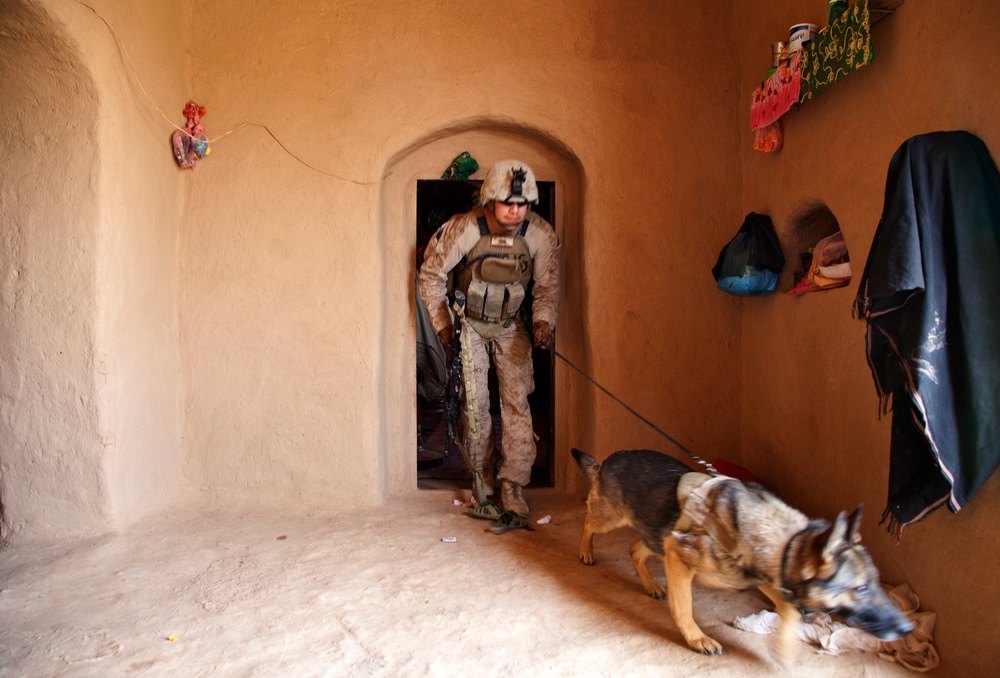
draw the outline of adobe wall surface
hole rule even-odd
[[[566,200],[563,230],[566,289],[557,347],[647,415],[707,449],[733,449],[738,408],[718,412],[715,401],[738,402],[739,391],[730,371],[738,353],[737,304],[718,303],[709,272],[721,242],[736,219],[738,177],[732,57],[703,41],[699,28],[726,25],[724,6],[685,7],[683,12],[651,2],[642,12],[622,13],[606,5],[560,2],[542,6],[299,2],[249,11],[240,3],[218,3],[198,9],[193,95],[210,105],[214,133],[235,129],[198,169],[182,234],[182,302],[187,467],[193,484],[261,500],[286,498],[343,506],[377,502],[414,486],[413,288],[415,223],[414,180],[438,177],[458,153],[468,150],[483,164],[525,153]],[[577,469],[565,470],[565,451],[573,444],[605,455],[620,447],[660,445],[663,441],[611,401],[557,368],[559,486],[579,483]]]
[[[874,62],[827,88],[797,111],[781,117],[785,147],[776,155],[752,152],[749,125],[750,94],[770,65],[770,43],[787,35],[787,27],[806,20],[824,26],[825,2],[804,10],[801,2],[775,0],[766,11],[738,2],[734,12],[740,73],[740,115],[743,210],[770,214],[786,244],[793,239],[789,219],[803,200],[818,199],[830,205],[850,248],[854,278],[849,287],[792,298],[776,295],[743,307],[743,460],[764,482],[807,511],[830,517],[863,501],[866,514],[863,535],[887,582],[910,582],[926,608],[939,612],[936,636],[946,675],[986,675],[998,662],[998,634],[990,614],[1000,601],[994,561],[1000,542],[995,523],[1000,507],[1000,479],[995,476],[958,515],[943,508],[924,522],[906,529],[899,545],[878,526],[887,496],[891,414],[880,419],[878,398],[866,359],[864,323],[852,318],[852,304],[881,213],[889,162],[898,147],[910,136],[934,131],[964,129],[981,137],[996,158],[1000,155],[1000,91],[990,85],[1000,68],[1000,53],[991,47],[1000,24],[991,2],[931,3],[909,0],[873,28]],[[790,289],[795,260],[786,265],[783,289]]]
[[[58,1],[31,3],[12,0],[2,6],[3,94],[2,139],[4,150],[3,189],[3,340],[0,351],[3,374],[3,440],[0,485],[5,537],[48,537],[106,530],[130,521],[175,499],[181,482],[181,387],[178,315],[178,230],[183,204],[181,175],[168,154],[170,130],[152,104],[183,98],[184,51],[176,52],[177,36],[183,34],[184,14],[162,7],[94,3],[123,39],[119,44],[102,18],[79,2]]]
[[[781,233],[802,199],[823,199],[840,219],[859,274],[879,216],[889,158],[907,136],[940,129],[968,129],[1000,149],[995,77],[1000,56],[987,48],[999,27],[988,2],[965,2],[960,12],[912,0],[875,28],[876,61],[784,119],[785,150],[766,156],[750,151],[749,95],[768,66],[770,45],[797,21],[822,22],[825,2],[804,14],[799,3],[640,3],[627,12],[601,3],[553,2],[537,7],[416,2],[332,3],[304,0],[259,8],[233,1],[188,6],[180,13],[158,3],[94,2],[123,38],[146,93],[137,88],[126,57],[101,21],[77,2],[49,0],[38,4],[5,3],[3,21],[29,27],[0,37],[4,82],[2,141],[19,163],[4,170],[3,341],[1,495],[6,530],[47,537],[109,529],[196,490],[231,508],[243,503],[346,508],[395,500],[414,490],[413,278],[416,179],[437,177],[456,154],[467,149],[483,163],[520,155],[557,186],[565,291],[556,348],[698,454],[741,462],[793,503],[818,516],[866,503],[865,539],[889,582],[908,581],[939,618],[937,641],[951,674],[981,675],[997,661],[998,638],[986,615],[1000,600],[990,558],[1000,544],[991,524],[1000,503],[996,477],[959,515],[940,513],[908,531],[898,547],[877,527],[887,485],[889,419],[881,420],[864,353],[864,326],[849,313],[857,286],[799,298],[738,299],[717,293],[709,270],[749,210],[770,214]],[[565,454],[572,445],[603,456],[618,448],[644,447],[678,451],[569,369],[557,368],[557,486],[576,492],[581,480]],[[188,97],[206,106],[213,153],[192,172],[178,171],[168,151],[169,127],[145,96],[176,122]],[[45,103],[28,112],[11,106],[20,98]]]
[[[393,4],[331,7],[322,2],[250,11],[231,2],[179,13],[145,4],[94,3],[95,13],[75,1],[39,3],[33,34],[47,40],[46,18],[64,29],[81,51],[69,61],[81,74],[63,81],[51,96],[67,98],[45,130],[64,124],[89,126],[94,136],[31,150],[45,171],[65,165],[64,152],[92,164],[88,182],[52,174],[67,196],[78,186],[91,214],[53,203],[54,214],[78,213],[90,241],[60,268],[81,270],[82,284],[47,278],[48,292],[64,296],[81,317],[66,324],[85,334],[71,378],[79,380],[92,422],[66,456],[82,463],[85,481],[63,471],[68,462],[42,440],[5,456],[5,482],[25,469],[36,473],[19,485],[52,486],[22,507],[16,500],[20,487],[5,490],[6,517],[33,515],[56,495],[92,483],[97,525],[125,524],[194,487],[226,501],[313,501],[335,507],[377,502],[413,489],[414,399],[412,340],[413,179],[437,177],[455,154],[469,149],[484,163],[523,152],[557,188],[567,264],[559,348],[617,392],[631,391],[631,404],[690,443],[712,419],[706,447],[733,449],[737,409],[710,414],[719,387],[731,403],[738,399],[738,385],[728,378],[732,357],[696,371],[711,337],[726,336],[722,350],[735,357],[736,306],[709,306],[710,285],[677,295],[672,277],[704,278],[715,253],[704,249],[702,235],[720,243],[733,220],[736,128],[731,124],[732,62],[691,33],[672,39],[680,17],[668,8],[624,16],[601,6],[565,11],[561,5],[510,17],[507,9]],[[661,441],[616,405],[560,370],[559,440],[606,454],[619,446],[654,446]],[[166,150],[177,107],[189,97],[208,107],[207,124],[215,152],[193,172],[178,170]],[[30,323],[18,328],[30,350],[4,354],[13,365],[36,362],[41,384],[68,374],[38,350]],[[10,437],[20,443],[51,433],[43,421],[14,421]],[[696,25],[717,26],[726,13],[711,7],[685,16]],[[88,76],[94,80],[89,109],[69,107]],[[28,80],[50,67],[44,60],[16,61]],[[661,332],[662,320],[694,314],[702,319],[696,328],[676,323]],[[21,204],[45,203],[43,191],[20,185]],[[580,482],[562,459],[556,483],[572,487]],[[473,37],[477,58],[456,57],[455,44]],[[52,460],[52,468],[29,468],[32,453]],[[14,135],[14,153],[29,143]],[[679,94],[700,105],[680,105]]]
[[[3,441],[0,462],[0,500],[4,509],[2,533],[6,537],[23,531],[58,535],[94,529],[105,522],[109,502],[101,471],[97,394],[92,376],[97,296],[96,268],[98,196],[92,188],[99,169],[90,150],[97,141],[97,123],[91,114],[97,104],[97,90],[67,35],[36,8],[12,2],[3,6],[3,33],[0,39],[0,79],[3,83],[0,111],[4,160],[0,188],[2,243],[0,250],[0,299],[3,321],[0,325],[0,435]]]

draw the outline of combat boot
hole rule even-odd
[[[501,499],[504,510],[510,511],[524,517],[529,516],[529,508],[522,494],[522,487],[508,480],[503,480],[501,483]]]

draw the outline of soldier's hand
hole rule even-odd
[[[542,349],[547,349],[551,348],[554,338],[554,331],[549,324],[543,321],[537,321],[533,323],[532,329],[533,341],[535,347]]]
[[[453,327],[449,326],[443,329],[438,333],[438,337],[445,351],[446,359],[449,364],[451,363],[452,359],[451,348],[452,350],[452,344],[454,337],[454,331]]]

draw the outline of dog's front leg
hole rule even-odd
[[[788,666],[790,662],[794,658],[798,640],[797,635],[802,615],[796,607],[784,599],[779,591],[767,585],[758,587],[761,592],[774,603],[781,622],[772,647],[772,652],[775,659],[784,666]]]
[[[586,565],[594,565],[593,546],[594,531],[592,530],[591,519],[588,514],[584,520],[583,529],[579,549],[579,558],[580,562]]]
[[[657,583],[651,574],[646,564],[647,559],[656,555],[640,538],[629,550],[635,570],[640,579],[647,594],[656,599],[663,599],[667,594],[666,590]]]
[[[671,536],[664,540],[664,563],[667,579],[669,608],[674,621],[690,648],[705,655],[716,655],[724,653],[721,644],[704,633],[693,619],[692,585],[695,573],[683,563],[678,553],[676,539]]]

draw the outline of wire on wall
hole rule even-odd
[[[286,146],[265,124],[246,121],[240,123],[230,130],[206,141],[211,144],[246,127],[257,127],[263,129],[278,145],[281,149],[298,162],[314,172],[343,181],[362,186],[379,184],[387,177],[388,173],[375,181],[359,181],[325,171],[311,164],[300,157]],[[74,0],[79,4],[88,9],[104,23],[111,33],[123,54],[132,78],[147,101],[172,128],[189,137],[194,138],[187,130],[174,123],[156,104],[149,95],[142,83],[134,66],[130,55],[122,39],[112,25],[95,9],[81,0]]]

